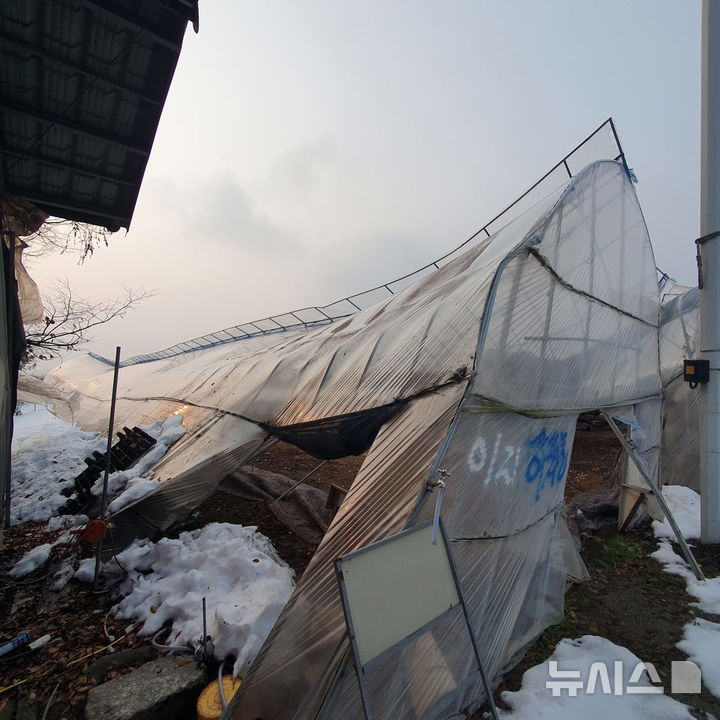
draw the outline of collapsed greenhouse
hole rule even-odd
[[[359,474],[233,702],[232,718],[361,718],[363,713],[334,566],[336,558],[432,519],[437,497],[432,488],[440,468],[447,474],[441,514],[487,674],[496,679],[548,625],[561,620],[567,580],[584,578],[585,569],[564,518],[564,487],[578,414],[599,408],[626,424],[647,475],[660,484],[661,434],[681,436],[686,425],[662,424],[663,384],[679,406],[693,402],[677,375],[693,327],[692,290],[666,284],[662,304],[650,238],[623,156],[593,162],[496,231],[477,237],[442,262],[434,263],[386,297],[362,309],[353,301],[309,317],[297,312],[237,333],[213,334],[217,342],[206,348],[202,343],[125,362],[119,378],[117,425],[150,421],[180,413],[189,433],[155,468],[159,489],[109,519],[116,544],[169,532],[217,487],[223,477],[279,437],[324,460],[368,451]],[[461,717],[483,704],[484,692],[462,617],[454,616],[422,633],[369,668],[364,679],[377,716],[394,720]],[[67,412],[84,428],[100,430],[106,422],[113,372],[107,361],[90,355],[70,359],[48,376],[56,412]],[[643,479],[628,466],[624,500],[626,517],[646,488]],[[674,463],[675,483],[683,467]]]

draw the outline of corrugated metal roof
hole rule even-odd
[[[188,20],[197,25],[197,0],[8,0],[0,4],[0,192],[25,197],[51,215],[104,226],[112,230],[129,226],[159,120],[176,66]]]

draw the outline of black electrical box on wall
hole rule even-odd
[[[684,370],[683,379],[687,382],[694,388],[699,384],[707,383],[709,380],[709,360],[692,360],[686,359],[684,362]]]

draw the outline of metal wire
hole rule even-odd
[[[393,288],[400,283],[414,278],[431,269],[439,269],[442,262],[447,260],[483,233],[489,238],[492,234],[490,227],[506,219],[511,210],[562,166],[571,179],[573,175],[568,162],[572,157],[604,129],[610,129],[618,153],[616,159],[621,160],[626,169],[625,157],[612,118],[608,118],[537,181],[503,210],[451,251],[412,272],[362,292],[347,296],[323,306],[311,306],[233,326],[182,342],[156,352],[135,356],[121,362],[122,367],[163,359],[263,335],[282,333],[292,330],[320,327],[351,316],[376,302],[378,292],[390,297],[403,288]],[[113,364],[107,358],[91,353],[92,358],[107,364]],[[292,318],[295,322],[286,322]]]

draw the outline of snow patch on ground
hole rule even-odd
[[[668,485],[663,487],[662,492],[671,512],[683,535],[687,539],[700,539],[700,497],[698,493],[688,487]],[[664,519],[663,521],[653,521],[652,525],[655,536],[659,539],[667,539],[675,541],[675,535],[668,521]]]
[[[681,577],[686,581],[686,591],[698,601],[690,604],[702,612],[720,615],[720,577],[713,577],[699,582],[684,560],[674,549],[670,541],[675,540],[675,536],[666,520],[653,522],[653,530],[659,541],[659,548],[650,556],[664,565],[664,571]],[[684,637],[676,646],[687,655],[689,659],[701,668],[703,683],[714,696],[720,697],[720,625],[702,618],[696,618],[694,622],[686,624],[683,629]],[[700,537],[700,496],[693,490],[679,486],[665,486],[662,492],[685,539],[696,539]]]
[[[677,575],[685,579],[687,592],[699,601],[691,604],[703,612],[713,614],[720,614],[720,577],[708,578],[704,581],[697,580],[692,572],[682,558],[674,550],[670,542],[663,540],[659,542],[659,549],[650,555],[651,557],[664,565],[664,571],[670,574]]]
[[[61,529],[79,528],[89,522],[89,516],[82,514],[79,515],[64,515],[52,517],[48,522],[45,528],[45,530],[49,532]]]
[[[215,658],[222,659],[231,654],[236,656],[234,673],[241,676],[246,673],[292,592],[294,572],[279,557],[268,539],[254,528],[224,523],[212,523],[201,529],[181,533],[177,539],[162,539],[155,543],[145,540],[137,540],[117,556],[118,562],[130,572],[119,587],[119,593],[126,596],[113,608],[117,617],[138,620],[144,624],[140,634],[153,635],[167,623],[171,623],[170,633],[164,644],[197,646],[202,636],[202,598],[206,597],[208,630],[213,640]],[[83,560],[74,577],[79,580],[92,581],[94,560]],[[106,571],[120,573],[116,563],[110,562]]]
[[[685,578],[687,592],[698,600],[693,606],[706,613],[720,614],[720,577],[708,578],[704,581],[698,581],[682,557],[675,552],[670,541],[676,539],[666,520],[662,522],[653,521],[653,530],[659,541],[659,549],[652,553],[651,557],[664,565],[664,571]],[[694,490],[680,486],[664,486],[663,494],[685,538],[690,539],[700,537],[700,497]]]
[[[165,454],[171,445],[184,436],[188,429],[182,425],[182,415],[172,415],[165,420],[158,420],[153,425],[141,428],[157,440],[156,444],[128,470],[111,474],[108,481],[109,495],[113,496],[122,491],[108,506],[108,513],[112,514],[150,493],[157,488],[159,483],[154,479],[151,469]],[[102,492],[102,477],[93,487],[93,491],[96,495]]]
[[[46,563],[51,554],[52,548],[58,545],[69,543],[72,539],[71,533],[63,533],[54,542],[43,544],[32,549],[21,558],[10,571],[8,574],[14,577],[21,577],[27,575]]]
[[[73,485],[74,478],[86,467],[84,459],[95,451],[106,452],[107,440],[96,433],[87,433],[58,419],[42,406],[22,405],[23,415],[16,416],[13,443],[12,525],[30,521],[50,523],[47,530],[79,526],[88,520],[85,516],[58,516],[57,511],[68,499],[61,494],[62,489]],[[173,415],[142,429],[157,440],[156,445],[128,470],[110,474],[108,482],[109,497],[117,496],[109,505],[109,512],[114,513],[157,488],[158,484],[153,478],[151,469],[165,454],[170,446],[182,437],[187,430],[182,424],[182,415]],[[102,492],[102,477],[93,486],[94,495]]]
[[[12,483],[11,524],[48,521],[67,500],[61,493],[62,489],[73,484],[73,480],[86,466],[83,459],[96,450],[102,450],[105,442],[98,434],[85,432],[58,419],[42,406],[21,404],[21,414],[14,417],[14,429],[12,447]]]
[[[611,689],[615,689],[614,662],[622,662],[622,688],[653,685],[645,672],[637,682],[629,683],[630,677],[640,661],[632,652],[601,637],[587,635],[575,640],[565,639],[560,641],[547,661],[530,669],[523,674],[521,689],[516,692],[503,692],[503,700],[511,707],[511,712],[501,712],[501,717],[507,720],[578,720],[606,720],[613,717],[625,720],[691,720],[692,716],[685,705],[663,694],[629,694],[615,695],[601,691],[602,684],[597,680],[593,694],[588,692],[592,664],[600,662],[607,668]],[[551,690],[545,684],[552,679],[549,672],[549,661],[555,661],[559,671],[579,670],[582,686],[576,697],[570,697],[567,690],[563,690],[558,697],[554,697]]]
[[[65,558],[53,576],[52,580],[51,589],[57,592],[62,591],[67,585],[70,580],[73,576],[75,572],[73,558],[69,558]]]
[[[21,558],[10,571],[9,575],[13,577],[22,577],[32,572],[45,563],[48,559],[52,550],[52,544],[46,543],[32,549]]]
[[[95,558],[83,558],[80,562],[78,567],[73,576],[77,580],[81,582],[89,583],[93,581],[94,576]]]
[[[697,618],[694,623],[688,623],[684,628],[684,635],[683,640],[677,643],[677,647],[683,652],[688,655],[688,659],[697,664],[701,670],[703,683],[714,696],[720,697],[720,643],[720,624],[701,618]]]
[[[87,433],[58,419],[42,406],[25,404],[21,415],[16,417],[13,448],[12,524],[34,521],[47,523],[46,530],[79,527],[89,521],[86,515],[60,516],[57,511],[68,499],[60,493],[62,489],[73,485],[74,477],[87,467],[83,459],[96,450],[103,452],[107,449],[107,439],[93,433]],[[128,470],[110,474],[108,481],[109,497],[117,496],[108,506],[109,513],[114,513],[157,488],[159,483],[153,479],[152,467],[164,456],[170,446],[186,434],[181,415],[172,415],[141,429],[156,439],[156,444]],[[52,546],[69,541],[70,535],[64,534],[52,544],[43,544],[27,553],[15,566],[11,572],[14,577],[21,577],[37,569],[49,559]],[[94,494],[99,495],[102,491],[102,477],[93,487]],[[59,587],[67,583],[66,573],[57,578]]]

